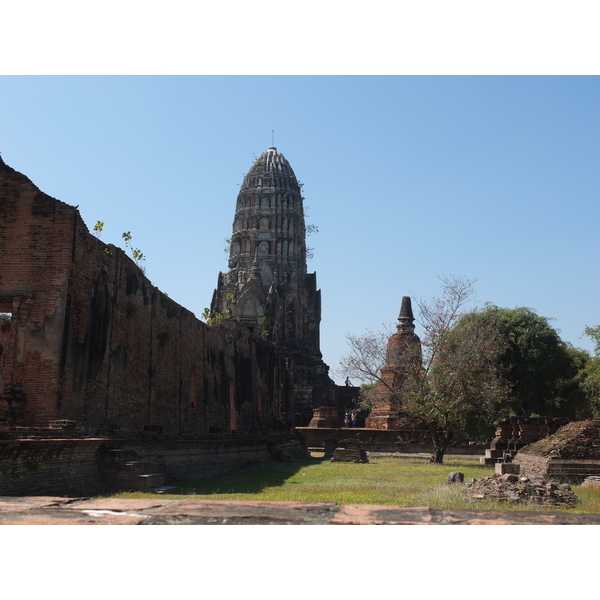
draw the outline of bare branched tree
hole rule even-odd
[[[393,381],[391,392],[401,405],[402,411],[419,420],[431,433],[434,451],[433,461],[441,464],[448,445],[457,431],[480,431],[502,415],[507,407],[509,387],[503,378],[498,359],[504,349],[503,343],[493,325],[483,324],[477,320],[468,319],[465,307],[473,298],[475,281],[462,277],[441,277],[441,295],[428,301],[415,299],[419,316],[417,320],[423,330],[421,347],[406,347],[400,364],[388,365],[385,370],[395,372],[395,378],[382,378],[382,370],[386,362],[386,333],[375,334],[371,332],[359,337],[348,336],[351,352],[342,359],[341,366],[363,381],[377,381],[379,386],[388,386]]]
[[[368,331],[359,336],[347,334],[346,340],[350,349],[349,353],[341,358],[340,365],[335,373],[342,377],[349,377],[365,383],[373,383],[380,380],[382,367],[385,365],[387,340],[391,334],[391,327],[384,324],[381,332]]]

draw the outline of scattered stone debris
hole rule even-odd
[[[472,497],[479,500],[488,499],[514,502],[518,503],[557,506],[575,506],[578,501],[569,484],[549,482],[542,479],[523,477],[513,474],[495,475],[488,477],[477,478],[466,484],[473,492]]]
[[[583,486],[588,487],[592,487],[599,486],[600,488],[600,476],[588,476],[581,484],[583,488]]]
[[[448,476],[448,482],[449,484],[456,483],[463,483],[464,481],[464,474],[458,471],[452,471]]]

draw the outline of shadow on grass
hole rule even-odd
[[[292,462],[269,462],[260,468],[248,466],[238,468],[228,473],[210,478],[182,477],[172,480],[169,484],[179,488],[179,494],[190,495],[235,494],[256,494],[267,488],[279,486],[302,469],[308,466],[319,464],[330,459],[311,457]]]

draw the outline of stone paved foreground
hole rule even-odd
[[[402,507],[367,505],[339,505],[321,502],[248,502],[153,499],[104,499],[45,497],[0,497],[0,525],[192,525],[217,524],[242,525],[246,524],[325,525],[586,525],[600,524],[600,515],[592,514],[583,515],[552,512],[525,512],[435,510],[425,507]]]

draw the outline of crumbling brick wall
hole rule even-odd
[[[42,193],[24,176],[7,167],[0,159],[0,312],[12,315],[10,321],[3,324],[1,365],[2,369],[2,410],[9,415],[9,423],[46,421],[55,415],[58,398],[59,364],[56,358],[60,353],[62,335],[64,327],[64,312],[72,262],[75,209]],[[37,399],[25,414],[25,394]],[[23,388],[26,380],[27,391]]]
[[[91,433],[109,429],[140,431],[144,428],[173,433],[227,433],[233,430],[265,432],[286,410],[286,368],[281,349],[255,336],[233,322],[210,328],[151,284],[136,264],[119,248],[108,246],[90,234],[76,209],[42,193],[32,182],[0,161],[0,311],[13,315],[2,330],[0,360],[1,376],[0,407],[12,426],[46,427],[51,419],[71,419]]]

